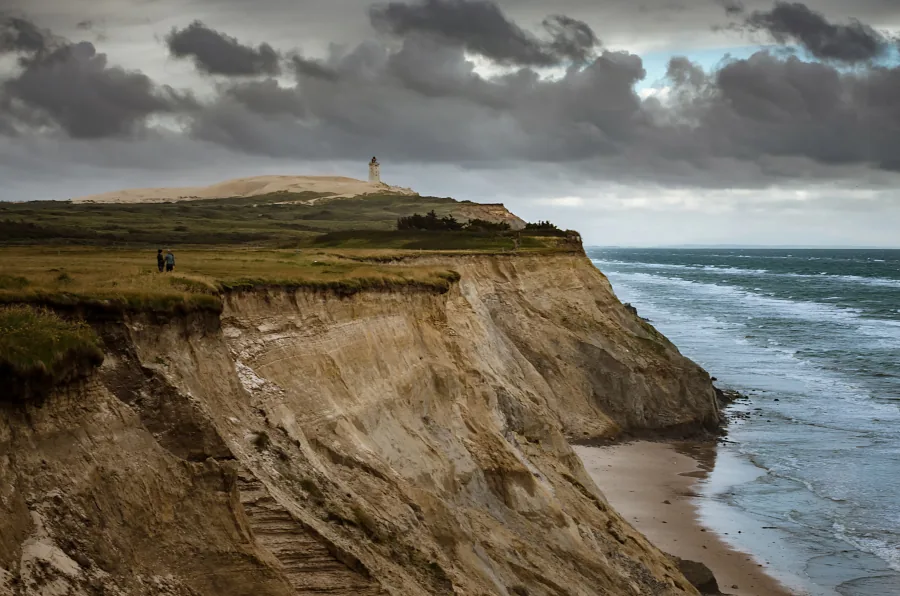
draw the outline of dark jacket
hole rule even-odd
[[[158,266],[162,266],[164,264],[165,260],[163,253],[160,252],[157,254],[157,258]]]

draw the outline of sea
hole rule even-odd
[[[900,250],[756,249],[648,249],[590,248],[587,255],[608,278],[620,300],[634,305],[639,313],[674,342],[682,352],[716,377],[718,386],[743,392],[749,398],[732,406],[727,441],[718,449],[715,467],[701,487],[698,500],[701,519],[736,548],[750,554],[797,594],[839,596],[900,596]]]

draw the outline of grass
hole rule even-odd
[[[363,249],[390,248],[401,250],[436,251],[457,251],[498,252],[511,251],[514,247],[514,232],[504,232],[486,233],[459,231],[422,231],[412,230],[398,231],[377,230],[373,231],[359,230],[344,230],[321,235],[313,241],[312,246],[335,248],[359,248]],[[520,250],[551,250],[559,245],[559,238],[523,236],[520,242]]]
[[[258,197],[200,200],[171,203],[99,204],[79,204],[55,201],[37,201],[21,203],[0,203],[0,245],[40,244],[136,246],[157,245],[224,245],[251,244],[273,246],[311,241],[317,236],[338,230],[355,229],[367,231],[394,229],[397,218],[433,210],[443,216],[472,205],[447,198],[392,195],[388,194],[330,200],[324,195],[312,193],[277,193]]]
[[[175,246],[214,246],[299,249],[308,248],[381,249],[503,252],[514,249],[514,236],[520,239],[519,250],[555,250],[568,247],[565,236],[554,236],[535,229],[524,232],[430,232],[396,229],[398,219],[432,211],[439,217],[452,215],[465,222],[471,217],[494,218],[503,216],[502,206],[460,202],[450,198],[379,194],[362,197],[336,199],[324,194],[281,192],[253,197],[227,198],[158,203],[75,203],[55,201],[0,202],[0,246],[66,246],[141,248]],[[11,280],[0,280],[0,288],[13,284]]]
[[[407,289],[446,292],[459,276],[445,267],[397,266],[397,261],[425,253],[446,255],[556,252],[579,250],[581,245],[562,236],[527,232],[432,232],[396,229],[397,218],[433,210],[439,216],[462,212],[481,215],[482,205],[445,198],[379,194],[356,198],[335,199],[316,193],[276,193],[248,198],[228,198],[166,203],[96,204],[43,201],[0,204],[0,244],[4,253],[0,263],[0,304],[28,303],[86,315],[83,311],[119,313],[133,311],[164,313],[203,311],[221,312],[223,294],[262,287],[303,288],[346,296],[362,291]],[[155,257],[158,247],[176,247],[177,266],[174,274],[158,274]]]
[[[111,312],[143,311],[160,313],[185,312],[201,310],[220,312],[222,294],[259,288],[307,289],[332,292],[344,296],[367,290],[390,290],[407,288],[445,293],[459,277],[454,271],[438,266],[395,266],[388,260],[371,262],[365,257],[371,251],[260,249],[234,247],[194,248],[176,251],[176,271],[161,275],[156,269],[156,251],[106,248],[55,248],[43,246],[5,248],[0,263],[0,304],[27,303],[65,309],[77,306]]]
[[[102,363],[103,357],[99,339],[87,323],[67,321],[49,310],[19,305],[0,307],[0,381],[4,389],[2,395],[19,400],[35,399],[43,396],[55,385],[71,381],[84,375]]]

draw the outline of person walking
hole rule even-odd
[[[174,270],[175,262],[175,258],[171,250],[168,250],[165,256],[165,271],[170,272]]]
[[[163,273],[165,264],[165,258],[163,254],[163,250],[158,248],[157,259],[158,271]]]

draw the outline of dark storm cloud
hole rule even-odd
[[[46,33],[40,30],[34,23],[21,18],[5,16],[0,13],[0,53],[29,52],[36,53],[44,50],[48,42]]]
[[[371,22],[375,28],[402,37],[417,35],[435,36],[448,42],[462,46],[471,52],[480,54],[502,64],[550,66],[569,61],[583,62],[599,44],[597,37],[586,23],[562,15],[550,16],[542,24],[551,37],[550,41],[544,41],[527,32],[507,18],[496,3],[488,0],[423,0],[414,4],[394,2],[372,6],[369,11]]]
[[[479,76],[461,48],[443,45],[431,39],[410,38],[398,49],[389,49],[379,44],[364,43],[343,55],[333,55],[327,62],[337,75],[333,79],[307,78],[292,89],[294,101],[306,108],[308,117],[298,120],[287,116],[285,88],[275,86],[255,89],[272,101],[241,102],[249,113],[242,115],[230,99],[199,115],[192,130],[198,137],[219,142],[224,139],[241,150],[258,151],[269,137],[271,155],[286,149],[326,160],[369,152],[363,148],[377,143],[382,154],[413,161],[478,160],[489,162],[518,159],[546,160],[558,162],[614,153],[633,133],[633,120],[642,120],[641,103],[633,85],[645,75],[640,58],[626,53],[606,52],[581,69],[572,69],[561,81],[545,81],[527,67],[494,79]],[[279,116],[272,113],[270,106],[282,106]]]
[[[302,118],[307,115],[302,96],[294,89],[281,87],[275,79],[268,79],[263,81],[253,81],[227,86],[222,89],[223,97],[237,103],[258,114],[269,115],[287,114]]]
[[[198,20],[183,29],[175,29],[167,36],[166,41],[171,54],[180,58],[192,57],[197,68],[207,73],[231,76],[260,75],[272,75],[280,73],[280,56],[272,47],[264,43],[255,48],[242,44],[235,38],[209,28]]]
[[[544,20],[543,26],[552,36],[549,46],[551,53],[561,58],[581,62],[586,61],[600,44],[600,41],[590,26],[583,22],[564,15],[553,15]]]
[[[290,63],[292,70],[299,76],[304,77],[310,77],[331,80],[335,80],[338,76],[336,72],[319,61],[305,58],[301,56],[293,56]]]
[[[143,129],[147,117],[155,113],[171,112],[188,104],[188,99],[165,87],[160,88],[144,74],[109,65],[105,54],[99,53],[90,42],[71,43],[40,31],[34,24],[22,19],[8,18],[2,23],[7,34],[2,50],[19,55],[20,72],[1,82],[0,89],[0,116],[6,121],[2,128],[8,135],[20,128],[59,128],[71,137],[88,139],[133,134]]]
[[[832,24],[821,14],[800,3],[790,3],[778,0],[770,11],[755,11],[747,16],[745,25],[752,30],[766,31],[776,42],[784,44],[798,43],[814,57],[825,60],[834,60],[849,63],[869,61],[883,56],[890,49],[892,40],[870,26],[854,20],[846,24]]]
[[[683,144],[685,154],[725,156],[744,161],[759,161],[763,158],[805,159],[828,166],[870,165],[880,169],[897,171],[900,164],[900,107],[893,99],[900,90],[900,69],[874,68],[863,74],[842,72],[826,64],[803,61],[795,57],[781,58],[761,51],[749,59],[733,61],[711,76],[700,79],[694,70],[689,77],[673,77],[682,93],[676,95],[681,104],[674,107],[675,112],[690,117],[690,134],[682,138],[701,142]],[[675,66],[674,71],[683,73],[686,69]]]
[[[20,76],[6,83],[3,87],[10,97],[23,103],[28,112],[49,118],[74,138],[95,138],[133,133],[142,128],[146,117],[152,114],[172,111],[177,102],[175,94],[158,90],[152,81],[141,73],[129,72],[117,67],[109,67],[105,54],[98,54],[91,43],[82,42],[60,48],[42,58],[30,61]]]

